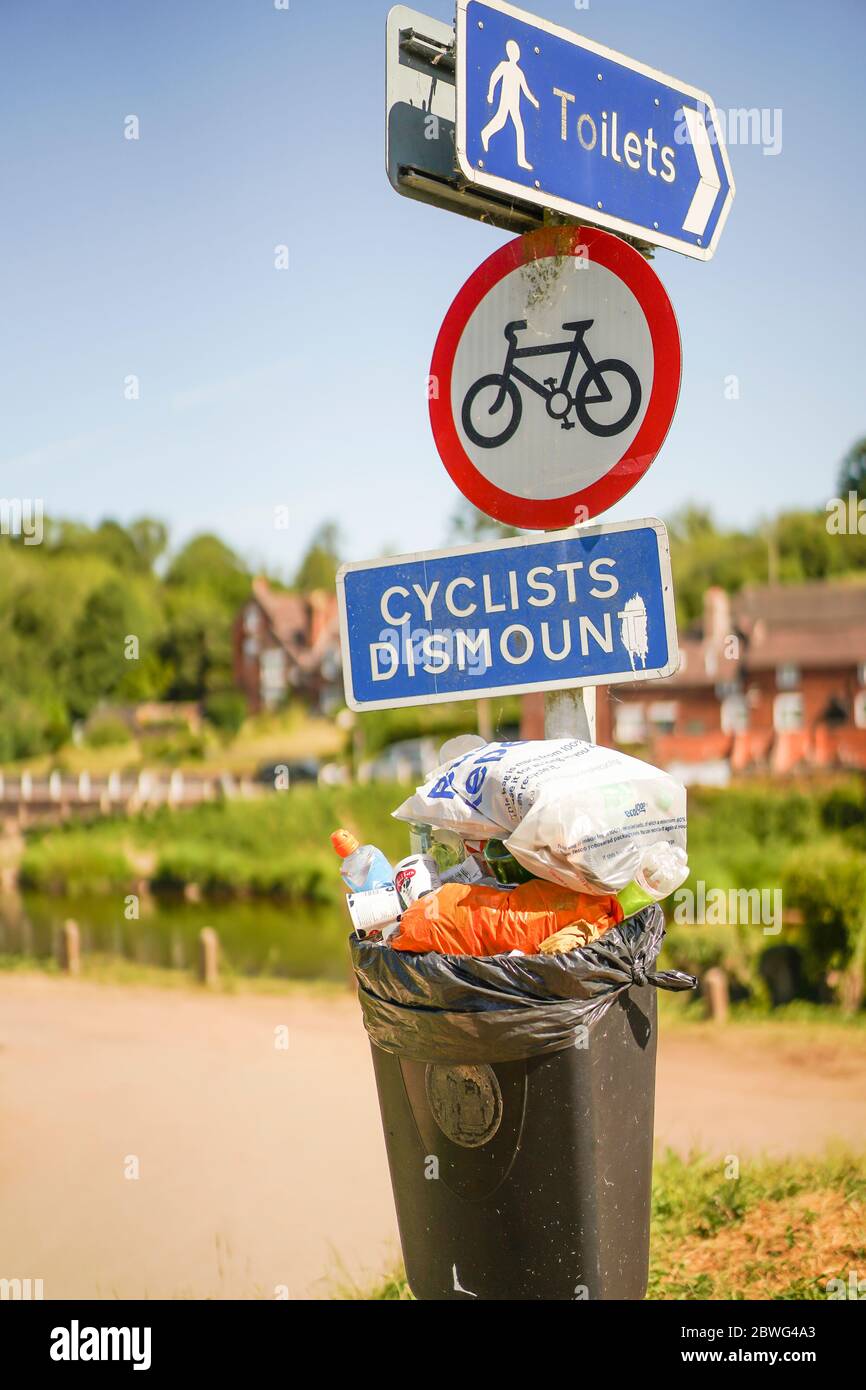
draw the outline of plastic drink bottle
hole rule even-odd
[[[331,835],[332,846],[342,861],[341,874],[346,885],[352,893],[361,893],[394,886],[394,870],[382,851],[372,845],[361,845],[355,836],[342,828]]]
[[[428,825],[421,823],[410,823],[409,828],[410,851],[411,855],[424,855],[430,852],[432,844],[432,828]]]
[[[652,903],[661,901],[683,884],[688,876],[689,868],[685,850],[666,841],[660,841],[646,850],[643,855],[640,868],[634,880],[617,895],[626,919]]]

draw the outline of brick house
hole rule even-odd
[[[681,634],[681,667],[670,679],[608,689],[598,704],[598,741],[643,746],[651,758],[686,773],[703,768],[709,780],[725,780],[726,773],[756,768],[782,774],[800,768],[852,767],[866,770],[866,584],[815,583],[748,587],[732,598],[718,587],[705,592],[703,620]]]
[[[681,668],[669,679],[598,689],[597,742],[618,745],[671,769],[685,781],[726,782],[734,772],[761,771],[782,774],[806,768],[852,768],[866,771],[866,584],[821,582],[749,587],[732,597],[718,587],[705,593],[702,620],[680,633]],[[532,697],[523,723],[525,737],[540,737],[544,714],[538,697]]]
[[[245,693],[251,712],[277,708],[289,697],[296,696],[318,711],[328,712],[342,699],[341,662],[336,594],[324,591],[301,595],[273,590],[263,577],[253,581],[251,594],[236,618],[233,629],[234,672],[236,685]]]

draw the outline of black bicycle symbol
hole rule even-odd
[[[566,430],[574,429],[576,423],[568,418],[573,409],[584,430],[597,437],[610,437],[622,432],[634,421],[640,408],[642,396],[640,380],[634,369],[623,360],[612,358],[596,362],[585,342],[585,336],[595,320],[562,324],[563,330],[575,334],[570,342],[521,348],[517,346],[517,333],[528,327],[527,320],[510,322],[504,331],[508,349],[503,371],[482,376],[469,388],[463,404],[462,419],[465,434],[480,448],[497,448],[507,443],[520,427],[523,411],[523,398],[517,382],[544,398],[548,415]],[[515,365],[518,360],[568,353],[568,360],[559,383],[551,376],[542,384]],[[629,403],[619,419],[606,423],[593,418],[589,407],[609,404],[614,398],[605,378],[623,378],[629,390]],[[488,432],[507,403],[511,405],[510,417],[497,434]],[[573,395],[570,388],[580,358],[587,367]]]

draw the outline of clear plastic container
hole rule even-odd
[[[382,851],[372,845],[361,845],[355,836],[343,829],[332,833],[331,840],[334,850],[343,861],[340,871],[347,888],[354,893],[368,892],[394,885],[394,869]]]

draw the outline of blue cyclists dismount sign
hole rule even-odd
[[[623,683],[674,674],[679,661],[667,532],[660,520],[647,519],[585,527],[532,540],[520,539],[346,565],[337,576],[346,704],[360,711],[587,685]]]
[[[705,261],[713,255],[734,197],[734,183],[716,112],[708,94],[499,0],[457,0],[457,155],[461,173],[470,183],[520,201],[534,203]]]

